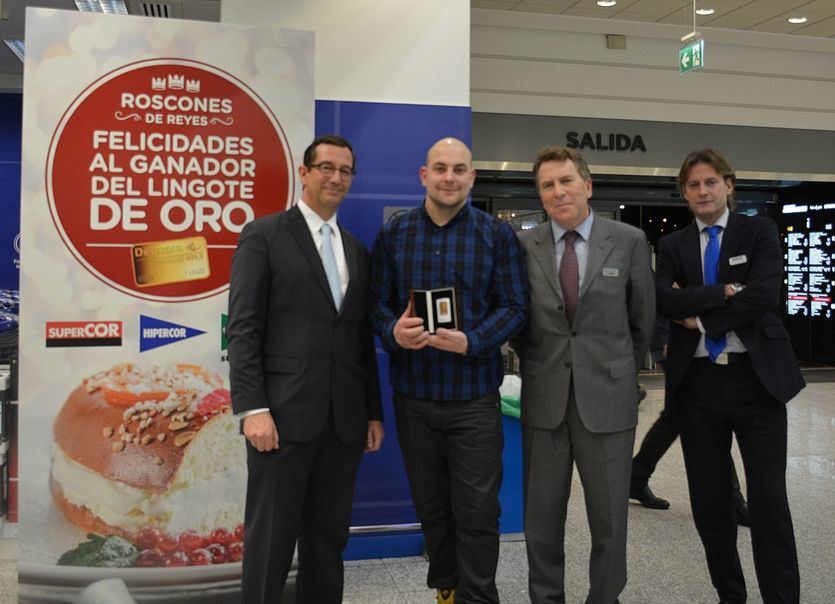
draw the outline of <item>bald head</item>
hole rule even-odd
[[[449,137],[438,141],[427,151],[426,165],[420,168],[421,181],[427,192],[425,203],[425,207],[431,218],[438,225],[446,224],[465,204],[475,179],[475,172],[472,168],[472,156],[468,147],[460,140]]]
[[[437,141],[428,151],[426,157],[426,166],[430,166],[438,154],[444,154],[448,152],[455,152],[456,154],[463,154],[459,157],[465,157],[467,165],[471,167],[472,161],[472,155],[470,150],[465,143],[458,139],[451,137],[447,137]]]

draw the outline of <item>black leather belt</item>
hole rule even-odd
[[[728,353],[722,353],[716,357],[715,365],[725,365],[747,363],[751,360],[748,352],[730,352]],[[709,357],[697,357],[695,360],[710,362]]]

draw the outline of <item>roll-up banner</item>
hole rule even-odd
[[[300,192],[296,169],[314,131],[313,33],[269,28],[29,9],[26,18],[21,214],[23,239],[27,242],[21,261],[22,298],[20,400],[21,465],[20,560],[21,600],[42,601],[105,577],[124,577],[134,593],[166,594],[179,603],[186,592],[232,593],[240,574],[246,469],[244,444],[230,406],[224,332],[230,264],[242,226],[256,217],[287,208]]]

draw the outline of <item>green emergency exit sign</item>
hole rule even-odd
[[[693,70],[702,68],[704,65],[704,40],[700,39],[683,47],[679,51],[679,65],[680,75]]]

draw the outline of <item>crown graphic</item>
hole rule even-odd
[[[189,92],[196,93],[200,92],[200,87],[201,85],[199,80],[190,80],[186,79],[186,91]]]
[[[182,90],[184,87],[184,79],[185,79],[183,75],[168,75],[168,87],[171,89]]]
[[[152,77],[151,86],[152,90],[159,90],[161,91],[166,89],[166,79],[163,77]]]

